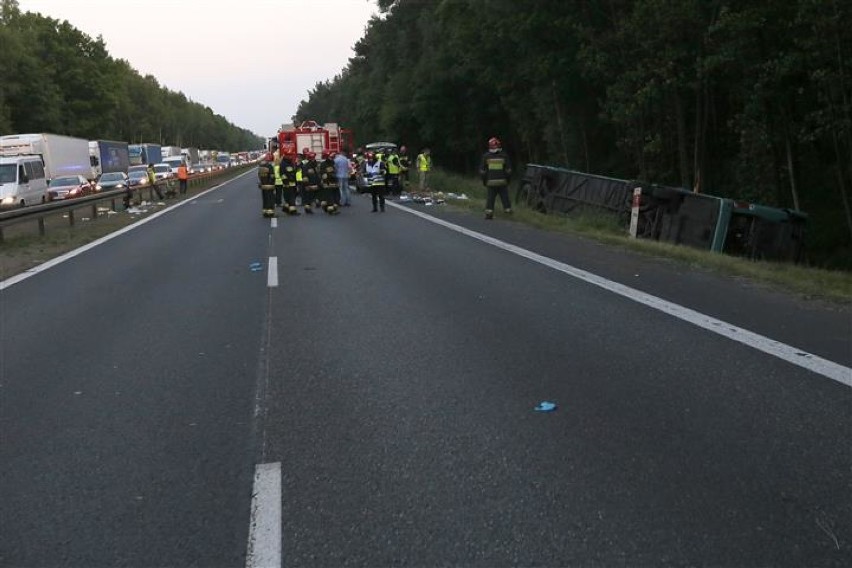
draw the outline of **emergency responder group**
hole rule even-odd
[[[299,154],[280,153],[277,149],[266,154],[260,164],[258,171],[259,186],[262,193],[262,214],[267,217],[275,216],[276,207],[289,215],[298,215],[297,198],[306,214],[313,214],[316,207],[330,215],[337,215],[342,207],[350,206],[349,176],[350,162],[344,151],[334,155],[324,150],[318,163],[316,153],[305,147]],[[373,212],[385,212],[386,195],[399,196],[409,182],[408,173],[411,165],[405,145],[398,150],[394,147],[364,152],[360,147],[353,155],[353,166],[359,170],[370,191]],[[498,138],[492,137],[488,142],[488,148],[481,158],[479,172],[483,184],[487,189],[485,219],[493,219],[495,200],[499,197],[505,214],[512,214],[508,190],[512,174],[511,161]],[[415,167],[419,177],[419,190],[429,190],[429,175],[432,169],[432,160],[429,148],[425,148],[416,158]]]

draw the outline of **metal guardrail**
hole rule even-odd
[[[40,237],[46,235],[45,218],[53,216],[59,213],[67,213],[69,225],[74,227],[75,221],[74,211],[90,205],[93,219],[98,216],[98,204],[109,201],[111,211],[117,211],[117,200],[123,200],[127,193],[127,189],[116,189],[78,198],[69,199],[13,209],[0,212],[0,242],[4,241],[4,228],[17,224],[28,222],[37,222]],[[247,166],[236,166],[228,169],[192,175],[188,180],[188,186],[199,185],[207,181],[234,171],[243,171]],[[132,202],[141,199],[146,190],[149,198],[153,202],[154,188],[147,184],[143,186],[136,186],[130,189]],[[161,188],[165,188],[165,184],[161,184]]]

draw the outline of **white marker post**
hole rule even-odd
[[[633,192],[632,206],[629,233],[632,238],[637,238],[640,206],[642,191],[642,187],[636,187]]]

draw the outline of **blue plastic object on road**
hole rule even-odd
[[[535,411],[542,412],[551,412],[557,409],[557,404],[553,402],[547,401],[542,401],[539,405],[534,408]]]
[[[255,262],[249,265],[250,270],[254,272],[261,271],[262,271],[263,267],[262,263],[260,262]]]

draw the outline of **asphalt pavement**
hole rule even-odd
[[[376,214],[362,195],[340,214],[261,219],[259,193],[250,173],[163,213],[145,224],[0,291],[0,566],[247,566],[265,555],[284,566],[852,566],[852,390],[849,386],[407,212],[396,205]],[[488,223],[471,213],[409,205],[446,221],[586,270],[846,366],[852,365],[852,321],[849,310],[791,297],[750,284],[566,236],[546,234],[500,219]],[[272,463],[281,495],[258,488],[256,468]],[[551,413],[534,410],[544,400],[557,404]]]

